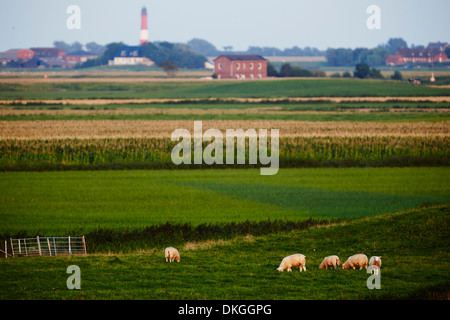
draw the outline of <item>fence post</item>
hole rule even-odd
[[[55,241],[55,237],[53,237],[53,241],[55,253],[55,257],[57,254],[56,244]]]
[[[41,257],[42,255],[42,254],[40,242],[39,236],[36,237],[38,246],[39,254]]]
[[[84,252],[85,256],[87,253],[85,240],[85,237],[83,236],[82,235],[82,240]]]
[[[12,252],[13,258],[14,256],[14,248],[12,238],[10,238],[10,240]]]
[[[72,254],[71,249],[71,245],[70,236],[68,236],[68,240],[69,252],[70,256]]]
[[[18,239],[19,254],[20,256],[22,254],[21,249],[20,239]]]
[[[8,256],[7,247],[7,242],[5,239],[5,258],[9,257]]]
[[[49,251],[49,255],[52,256],[51,252],[51,248],[49,239],[47,236],[47,242]]]

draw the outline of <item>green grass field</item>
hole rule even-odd
[[[238,113],[240,114],[226,113],[197,114],[194,112],[187,114],[168,114],[160,113],[138,114],[116,114],[118,115],[110,114],[70,115],[50,115],[46,114],[28,115],[16,115],[0,116],[0,121],[16,121],[71,120],[190,120],[194,121],[207,120],[279,120],[302,121],[356,121],[399,122],[428,121],[433,122],[450,120],[450,113],[446,112],[391,112],[346,113],[337,113],[333,114],[321,113],[314,114],[302,113],[293,114],[281,112],[283,111],[268,114],[262,113]]]
[[[249,169],[217,170],[97,171],[57,172],[10,172],[0,173],[0,215],[2,219],[0,234],[16,234],[25,230],[28,234],[53,235],[62,235],[70,232],[87,233],[99,228],[116,230],[135,229],[166,222],[199,224],[283,219],[295,221],[310,218],[361,218],[415,207],[425,204],[444,203],[450,201],[450,170],[446,168],[359,168],[337,169],[322,168],[318,169],[281,169],[276,176],[261,176],[259,170]]]
[[[241,98],[276,98],[299,97],[344,97],[361,96],[365,97],[390,96],[448,96],[450,93],[449,89],[423,86],[413,86],[406,82],[400,82],[387,80],[381,81],[350,79],[290,79],[288,80],[247,81],[204,81],[192,82],[181,81],[138,83],[110,83],[106,82],[60,83],[0,84],[0,99],[24,99],[28,100],[47,99],[122,99],[126,98],[137,99],[160,99],[164,98],[179,99],[226,98],[230,97]]]
[[[129,255],[97,255],[62,257],[14,258],[0,260],[0,299],[45,299],[59,300],[64,299],[101,299],[222,300],[285,300],[388,299],[447,299],[450,276],[448,265],[449,254],[448,233],[450,212],[448,205],[403,211],[398,213],[358,219],[350,222],[324,227],[259,236],[237,237],[230,241],[202,242],[192,243],[179,248],[181,256],[181,263],[166,263],[164,259],[164,247]],[[368,290],[366,283],[369,276],[365,270],[319,270],[318,265],[325,256],[337,254],[343,263],[350,255],[358,253],[382,256],[383,264],[380,273],[381,289]],[[306,257],[306,272],[293,271],[280,273],[276,270],[283,257],[294,253],[303,253]],[[66,270],[69,265],[78,265],[81,271],[81,290],[67,290],[66,283],[68,276]]]

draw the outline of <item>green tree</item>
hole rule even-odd
[[[164,50],[161,50],[158,46],[154,44],[149,42],[150,43],[146,43],[141,46],[141,52],[143,56],[149,59],[155,63],[157,65],[165,61],[169,58],[169,54]]]
[[[400,38],[390,38],[388,41],[387,45],[385,46],[387,50],[389,50],[390,53],[393,54],[401,47],[408,48],[407,42],[404,39]]]
[[[109,60],[113,60],[114,55],[116,54],[118,50],[124,46],[125,44],[121,42],[114,42],[116,43],[111,43],[107,45],[105,50],[103,54],[97,58],[88,60],[86,62],[79,64],[77,64],[77,68],[84,68],[102,65],[107,65]]]
[[[218,51],[214,45],[205,40],[195,38],[187,42],[187,45],[197,52],[198,53],[207,56],[216,56],[219,54]]]
[[[305,69],[298,66],[296,66],[292,68],[292,76],[295,77],[312,77],[315,75],[309,70]]]
[[[400,73],[397,69],[391,77],[392,80],[403,80],[403,75],[402,77],[401,71]]]
[[[349,66],[353,65],[353,50],[351,49],[340,48],[336,49],[328,49],[326,53],[326,56],[328,63],[329,66]]]
[[[373,68],[370,71],[369,76],[370,78],[377,79],[383,79],[384,77],[381,73],[381,71],[377,69]]]
[[[361,78],[361,79],[366,78],[369,76],[370,72],[370,67],[365,63],[359,63],[355,65],[354,77]]]
[[[350,78],[351,77],[351,73],[349,71],[345,71],[342,75],[343,78]]]
[[[450,59],[450,47],[447,47],[444,52],[445,52],[448,58]]]
[[[291,65],[288,63],[286,63],[281,66],[279,74],[280,77],[289,77],[293,76],[293,71]]]
[[[276,77],[278,76],[278,72],[275,67],[272,63],[268,63],[267,68],[267,75],[270,77]]]
[[[173,77],[178,70],[178,65],[171,61],[169,60],[167,60],[157,65],[161,68],[167,73],[168,77]]]
[[[87,50],[88,51],[95,54],[99,54],[99,55],[103,54],[106,49],[106,47],[102,45],[98,44],[95,42],[90,42],[85,45],[85,46]]]
[[[389,55],[389,51],[387,49],[381,48],[370,49],[369,53],[366,58],[366,63],[370,66],[380,66],[385,65],[386,60]]]

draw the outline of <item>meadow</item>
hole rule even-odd
[[[367,97],[406,96],[410,97],[433,96],[450,96],[450,91],[445,88],[422,86],[414,86],[406,82],[386,80],[380,81],[349,79],[285,79],[258,81],[162,81],[141,82],[135,81],[109,82],[76,82],[73,78],[65,82],[50,82],[40,81],[29,83],[0,83],[0,100],[33,100],[48,99],[52,100],[67,99],[196,99],[219,98],[278,98],[301,97]]]
[[[91,253],[101,251],[130,252],[168,242],[180,244],[190,241],[232,237],[236,235],[231,227],[223,224],[270,221],[265,232],[278,231],[275,221],[294,222],[315,219],[313,222],[353,219],[413,208],[423,205],[449,202],[450,188],[449,184],[450,172],[448,168],[358,168],[336,169],[321,168],[317,169],[281,169],[277,175],[269,177],[260,175],[258,170],[246,169],[225,170],[221,169],[200,170],[112,171],[40,172],[1,172],[0,187],[2,191],[0,198],[2,222],[0,232],[5,239],[19,235],[86,235]],[[206,230],[203,234],[194,229],[201,225]],[[254,232],[265,227],[255,225]],[[253,233],[242,225],[245,233]]]
[[[450,275],[448,266],[449,252],[448,242],[449,206],[445,205],[420,208],[325,226],[259,236],[239,236],[229,240],[190,242],[180,247],[181,263],[165,263],[163,246],[131,254],[91,254],[85,256],[0,259],[0,299],[40,300],[179,300],[234,300],[270,300],[306,300],[431,300],[447,300]],[[344,261],[351,255],[357,253],[382,256],[383,263],[380,273],[381,290],[369,290],[365,284],[369,276],[365,270],[321,270],[317,267],[325,255],[336,254]],[[276,269],[283,257],[294,252],[306,255],[306,272],[293,271],[280,273]],[[67,275],[66,270],[69,265],[78,265],[81,271],[81,290],[68,290],[66,286]],[[171,309],[164,312],[175,314],[176,310]]]

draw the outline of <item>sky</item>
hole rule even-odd
[[[430,42],[450,42],[450,0],[255,0],[163,0],[0,0],[0,52],[13,48],[25,48],[41,46],[53,46],[53,41],[63,41],[70,43],[77,41],[83,44],[93,41],[103,45],[121,41],[129,45],[139,45],[141,7],[147,7],[148,14],[149,40],[185,43],[194,38],[204,39],[216,46],[219,51],[225,46],[232,46],[235,51],[245,51],[250,46],[285,48],[300,47],[313,47],[322,50],[329,48],[348,48],[365,47],[372,48],[387,42],[390,38],[401,37],[410,45],[426,45]],[[65,12],[70,5],[77,5],[80,9],[80,29],[69,29],[66,24],[72,13]],[[370,5],[378,5],[379,11],[380,29],[368,29],[367,20],[372,21],[372,12],[366,13]]]

